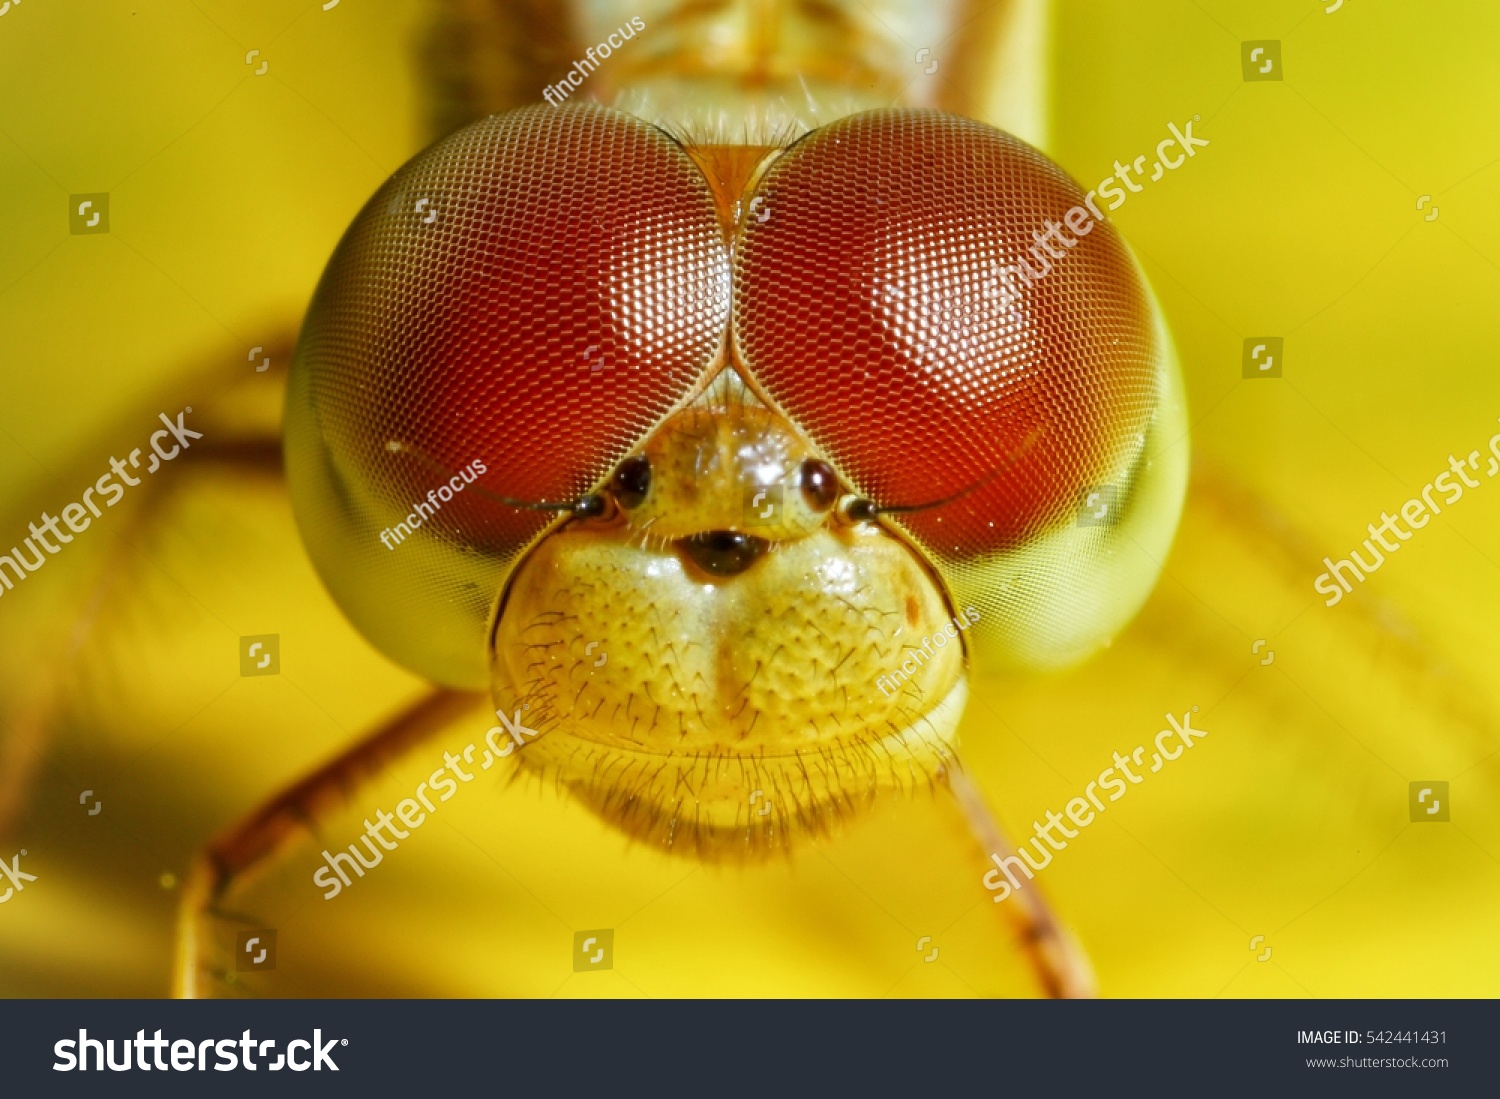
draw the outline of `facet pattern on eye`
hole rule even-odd
[[[816,131],[788,150],[763,178],[756,197],[771,216],[746,222],[736,258],[735,339],[738,353],[764,390],[824,448],[862,491],[887,508],[954,499],[946,505],[903,517],[902,523],[937,555],[959,560],[1005,549],[1070,516],[1079,487],[1108,480],[1136,459],[1159,392],[1161,357],[1147,292],[1129,253],[1111,226],[1087,213],[1086,196],[1060,169],[1021,141],[982,124],[937,112],[890,109],[853,116]],[[1086,230],[1068,233],[1066,216],[1073,217]]]
[[[528,501],[573,501],[599,482],[689,391],[721,348],[729,310],[729,261],[707,184],[682,149],[664,133],[629,116],[598,107],[539,107],[500,114],[468,127],[414,159],[377,193],[341,243],[315,298],[300,346],[289,428],[292,477],[323,482],[316,505],[305,492],[298,511],[304,526],[323,524],[324,572],[348,576],[350,562],[366,555],[386,599],[395,593],[410,611],[423,604],[460,605],[475,668],[483,667],[483,629],[510,560],[550,522],[547,513],[509,507],[477,492],[464,493],[427,519],[421,535],[391,554],[379,539],[430,489],[478,458],[487,468],[477,483],[492,494]]]

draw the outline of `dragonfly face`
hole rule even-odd
[[[963,704],[964,659],[942,586],[908,546],[876,523],[849,518],[833,470],[795,429],[734,382],[715,386],[689,409],[670,418],[610,481],[606,516],[572,522],[541,541],[520,567],[498,618],[493,685],[501,706],[518,707],[540,736],[520,758],[527,766],[553,769],[595,810],[644,839],[701,853],[774,847],[805,830],[818,830],[837,804],[868,797],[878,785],[909,785],[930,777],[951,755],[950,741]]]
[[[364,209],[330,263],[304,329],[288,397],[288,474],[312,558],[354,622],[391,655],[442,683],[491,686],[497,708],[529,730],[520,760],[557,776],[613,822],[667,846],[705,853],[769,850],[892,787],[923,784],[950,762],[971,656],[999,664],[1058,661],[1105,638],[1147,592],[1181,501],[1181,464],[1156,457],[1180,433],[1173,361],[1134,261],[1106,223],[1080,220],[1089,198],[1034,149],[978,123],[931,111],[868,111],[815,131],[784,149],[688,146],[632,116],[596,107],[536,106],[477,122],[413,160]],[[1103,485],[1112,504],[1102,522],[1079,522],[1078,501]],[[470,492],[454,470],[484,467]]]

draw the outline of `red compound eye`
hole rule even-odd
[[[437,465],[456,473],[477,458],[489,469],[479,482],[499,495],[530,500],[572,501],[603,476],[694,383],[720,346],[729,308],[729,262],[710,190],[686,153],[662,132],[624,114],[600,108],[539,106],[492,117],[461,131],[415,159],[381,190],[351,228],[324,276],[301,348],[324,443],[355,475],[380,482],[380,493],[402,513],[435,482]],[[482,522],[489,541],[522,542],[546,522],[546,515],[503,508],[470,492],[437,523],[469,534]],[[386,453],[385,444],[394,439],[435,460],[425,465],[408,453]]]
[[[1083,488],[1104,481],[1138,448],[1151,412],[1161,357],[1144,282],[1114,229],[1087,210],[1084,193],[1056,166],[1021,141],[981,124],[936,112],[891,110],[852,116],[808,135],[774,162],[758,190],[760,216],[747,219],[736,261],[735,339],[746,365],[768,394],[817,441],[862,491],[884,506],[918,505],[964,493],[951,503],[903,518],[912,533],[948,560],[998,550],[1075,511]]]
[[[541,106],[490,117],[447,138],[402,167],[358,216],[329,263],[304,325],[289,385],[286,424],[287,472],[304,541],[324,580],[356,625],[388,654],[437,681],[471,688],[488,682],[486,628],[510,567],[552,514],[506,506],[467,484],[518,500],[570,502],[604,478],[681,399],[720,352],[729,318],[730,276],[727,250],[710,187],[681,147],[656,128],[607,108]]]

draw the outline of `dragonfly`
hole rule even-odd
[[[397,887],[463,897],[398,861],[426,819],[505,838],[493,861],[558,854],[527,813],[583,834],[568,841],[584,862],[631,842],[612,880],[734,873],[737,890],[791,873],[845,843],[922,836],[931,846],[908,856],[985,921],[1009,989],[1078,997],[1095,989],[1086,955],[1051,905],[1041,872],[996,907],[983,882],[1018,851],[985,793],[984,734],[1007,693],[1035,691],[1116,639],[1152,594],[1172,546],[1189,474],[1188,412],[1170,333],[1128,245],[1069,177],[1016,135],[1044,138],[1046,107],[1035,4],[725,4],[439,8],[424,41],[431,145],[374,194],[333,256],[298,336],[271,351],[291,367],[286,394],[211,402],[191,452],[200,486],[152,489],[129,515],[131,539],[202,539],[232,512],[274,516],[246,550],[312,568],[352,628],[317,627],[349,652],[327,674],[380,683],[386,713],[309,751],[271,734],[266,753],[227,754],[266,779],[257,804],[209,828],[180,890],[173,990],[183,996],[362,986],[345,976],[320,986],[306,953],[302,986],[237,956],[275,923],[284,942],[402,942],[386,907]],[[115,568],[102,568],[73,603],[67,639],[11,718],[4,809],[20,817],[35,769],[76,708],[69,696],[119,679],[98,652],[116,619],[146,614]],[[1197,515],[1271,547],[1259,567],[1281,577],[1301,549],[1224,470],[1196,483]],[[461,926],[503,938],[510,911],[469,911]],[[1142,651],[1179,646],[1148,612]],[[241,560],[243,575],[284,578],[287,570]],[[1404,667],[1423,668],[1421,645],[1405,641]]]

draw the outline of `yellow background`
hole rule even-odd
[[[1093,960],[1106,996],[1494,995],[1500,988],[1500,749],[1495,678],[1500,597],[1500,483],[1485,483],[1411,539],[1370,581],[1331,610],[1311,588],[1323,555],[1344,556],[1376,521],[1500,428],[1495,295],[1500,274],[1500,97],[1492,55],[1500,14],[1493,4],[1348,0],[1334,13],[1305,0],[1071,0],[1055,9],[1052,155],[1088,187],[1192,117],[1211,146],[1113,214],[1161,297],[1187,374],[1196,473],[1179,537],[1158,590],[1137,621],[1093,662],[1046,680],[979,684],[961,733],[968,766],[1016,834],[1192,705],[1208,739],[1114,804],[1038,878]],[[24,2],[0,18],[0,545],[21,540],[26,521],[78,498],[120,447],[141,446],[157,414],[197,402],[214,423],[263,417],[274,380],[246,363],[250,346],[285,348],[321,265],[357,207],[420,143],[411,68],[418,5],[347,0],[325,13],[316,2]],[[178,462],[182,491],[143,533],[114,511],[0,603],[0,747],[13,747],[40,699],[55,691],[58,721],[23,815],[0,843],[39,879],[0,909],[0,995],[150,995],[166,992],[180,878],[206,839],[423,689],[360,642],[331,607],[301,554],[283,494],[263,479],[231,481]],[[266,881],[247,914],[280,935],[278,971],[238,986],[265,994],[620,995],[1021,995],[1037,990],[979,880],[986,866],[940,799],[891,806],[788,862],[752,869],[704,867],[630,846],[553,790],[483,778],[467,786],[367,879],[325,904],[303,855]],[[324,824],[324,843],[340,847],[488,725],[483,710],[352,798],[348,814]],[[1241,341],[1255,334],[1285,337],[1285,377],[1242,381]],[[100,569],[118,574],[72,666],[63,662],[82,594]],[[614,928],[614,969],[575,975],[569,963],[574,931]],[[240,679],[237,637],[280,633],[282,675]],[[1450,781],[1452,823],[1410,824],[1408,782]],[[1285,80],[1244,83],[1240,41],[1280,39]],[[70,236],[68,195],[109,191],[110,233]],[[87,788],[105,805],[90,818],[77,801]]]

